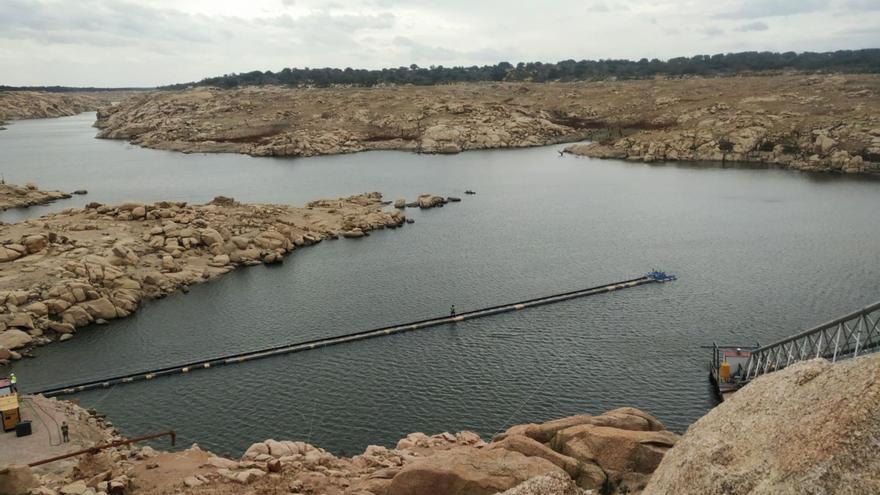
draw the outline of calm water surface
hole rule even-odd
[[[409,432],[471,429],[488,436],[510,425],[629,405],[651,411],[673,430],[682,431],[713,405],[703,365],[709,357],[702,344],[768,342],[880,299],[880,181],[782,171],[661,166],[557,156],[555,147],[428,156],[389,151],[303,159],[252,158],[238,155],[190,155],[136,148],[123,142],[93,139],[93,113],[62,119],[16,122],[0,133],[0,170],[8,182],[34,181],[45,189],[88,189],[90,194],[44,207],[4,212],[0,219],[9,222],[88,202],[179,200],[203,202],[222,194],[244,201],[292,203],[377,190],[390,199],[426,192],[463,196],[464,201],[442,209],[406,212],[418,222],[399,230],[378,232],[365,239],[330,241],[295,253],[281,266],[244,268],[190,292],[146,304],[134,317],[79,331],[73,340],[37,350],[38,358],[17,363],[15,370],[27,390],[271,345],[444,314],[453,303],[459,311],[626,279],[657,266],[679,274],[680,280],[450,326],[77,395],[82,404],[105,411],[125,434],[133,435],[174,428],[185,446],[192,441],[221,453],[240,454],[250,443],[267,438],[304,439],[334,451],[353,453],[372,443],[390,445]]]

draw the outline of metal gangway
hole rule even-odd
[[[834,362],[838,360],[855,357],[880,350],[880,301],[862,309],[771,344],[762,346],[752,350],[745,366],[745,372],[738,380],[741,386],[761,375],[780,370],[796,362],[818,358],[824,358]]]

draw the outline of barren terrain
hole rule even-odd
[[[591,139],[598,143],[568,147],[568,152],[593,156],[646,160],[725,160],[758,162],[805,170],[831,170],[857,173],[880,171],[880,75],[779,75],[764,76],[557,83],[481,83],[418,87],[296,89],[273,87],[255,87],[233,90],[199,88],[183,91],[142,94],[99,112],[100,137],[126,139],[142,146],[188,152],[234,152],[262,156],[304,156],[345,153],[377,149],[398,149],[434,153],[452,153],[474,149],[522,147]]]

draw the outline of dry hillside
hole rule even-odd
[[[400,149],[436,153],[452,153],[473,149],[521,147],[573,141],[589,138],[599,141],[596,145],[570,147],[570,153],[651,161],[676,160],[731,160],[768,163],[801,170],[832,170],[857,173],[880,171],[880,75],[778,75],[740,77],[557,83],[482,83],[416,87],[298,89],[259,87],[230,90],[199,88],[185,91],[142,94],[99,113],[100,137],[123,139],[148,147],[184,151],[235,152],[256,155],[310,156],[378,149]]]

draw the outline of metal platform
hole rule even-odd
[[[716,385],[716,389],[722,397],[744,386],[759,376],[783,369],[797,362],[818,358],[824,358],[834,362],[880,350],[880,302],[879,302],[836,319],[804,331],[792,336],[764,346],[720,346],[713,344],[713,357],[710,363],[710,379]],[[722,380],[719,376],[719,367],[722,361],[729,360],[724,353],[733,349],[739,349],[746,353],[744,358],[732,364],[730,379]]]

